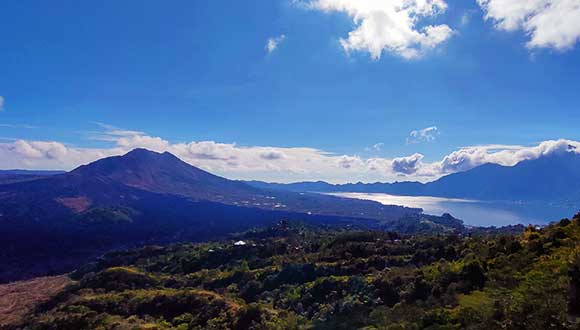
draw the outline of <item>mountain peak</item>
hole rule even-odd
[[[134,148],[125,155],[136,154],[160,154],[160,153],[144,148]]]
[[[121,156],[122,157],[158,157],[164,154],[169,154],[168,152],[162,153],[143,148],[136,148]]]
[[[216,199],[220,200],[229,195],[255,195],[255,188],[217,176],[189,164],[168,152],[161,153],[142,148],[137,148],[121,156],[108,157],[80,167],[72,171],[71,176],[76,176],[80,180],[88,180],[102,182],[111,182],[152,192],[185,196],[196,199],[212,200]]]
[[[186,163],[179,158],[173,154],[167,151],[162,153],[143,148],[136,148],[121,156],[116,157],[122,159],[134,159],[140,161],[153,161],[157,160],[163,162],[177,162],[185,165]],[[188,166],[192,165],[187,164]]]

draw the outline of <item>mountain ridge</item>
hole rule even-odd
[[[320,181],[314,182],[302,182],[286,184],[272,183],[257,181],[247,181],[251,185],[265,189],[285,190],[297,192],[305,191],[318,192],[343,192],[384,193],[396,195],[427,196],[489,200],[539,200],[546,201],[577,200],[580,196],[580,155],[572,152],[568,152],[542,157],[532,160],[524,160],[513,166],[506,166],[490,163],[479,166],[467,171],[450,174],[428,183],[413,182],[375,183],[360,183],[332,184]]]

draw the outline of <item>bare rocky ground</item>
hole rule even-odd
[[[32,279],[33,280],[23,281],[0,285],[0,329],[10,326],[18,325],[28,313],[32,311],[38,306],[64,290],[72,282],[67,276],[63,276],[44,277]]]

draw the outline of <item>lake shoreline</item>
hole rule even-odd
[[[457,218],[463,220],[466,226],[489,227],[494,226],[498,227],[522,224],[544,225],[552,221],[556,221],[566,217],[570,217],[578,211],[578,207],[571,205],[556,205],[550,202],[532,201],[496,201],[478,200],[429,196],[413,196],[395,195],[380,193],[368,193],[343,192],[339,193],[326,193],[330,195],[341,197],[375,201],[385,205],[395,205],[418,208],[422,208],[424,214],[440,215],[444,213],[448,213]]]

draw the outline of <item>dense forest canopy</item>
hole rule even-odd
[[[576,329],[576,314],[580,311],[578,307],[580,215],[543,228],[529,227],[521,234],[482,233],[470,235],[449,233],[408,236],[391,232],[338,230],[283,222],[266,229],[250,231],[228,241],[141,248],[137,250],[112,253],[72,274],[74,284],[30,315],[22,327],[33,330],[102,329],[381,329]]]

